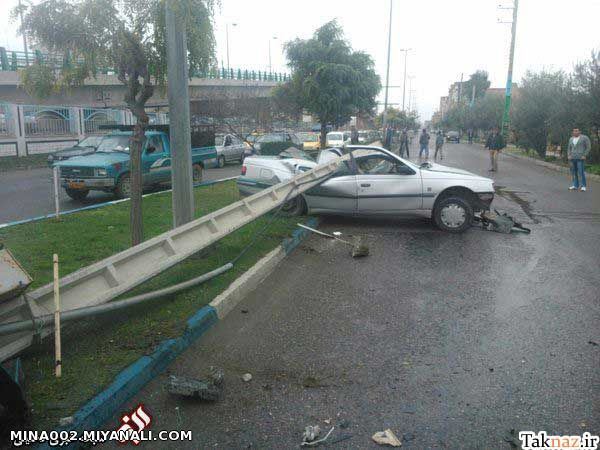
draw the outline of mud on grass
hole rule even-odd
[[[54,378],[53,346],[52,339],[46,340],[23,356],[26,392],[31,402],[33,420],[31,425],[38,429],[48,429],[56,426],[59,418],[71,415],[88,400],[105,388],[119,372],[142,356],[151,353],[157,344],[165,339],[180,336],[185,328],[186,320],[200,308],[208,303],[240,275],[280,243],[294,229],[298,218],[277,218],[266,236],[241,258],[234,268],[202,285],[119,312],[82,321],[65,329],[63,333],[62,379]],[[34,287],[49,283],[52,278],[52,253],[59,253],[62,276],[127,248],[129,240],[129,205],[125,203],[66,216],[59,221],[49,220],[12,227],[0,231],[0,238],[19,260],[34,279]],[[129,296],[175,284],[203,274],[228,262],[246,246],[269,217],[264,217],[245,226],[220,241],[212,247],[191,257],[128,293]],[[170,229],[172,221],[170,193],[144,198],[144,234],[147,239]],[[234,181],[195,189],[196,218],[240,199]]]

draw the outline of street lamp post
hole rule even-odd
[[[407,48],[405,49],[400,49],[400,51],[405,53],[404,58],[404,73],[403,90],[402,107],[402,111],[405,111],[405,101],[406,87],[407,67],[407,57],[408,51],[412,50],[412,48]]]
[[[390,0],[389,21],[388,39],[387,60],[386,74],[385,93],[384,106],[383,115],[383,119],[382,123],[384,130],[387,124],[387,115],[386,115],[388,103],[389,74],[390,64],[391,37],[392,25],[392,20],[393,0]]]
[[[226,23],[226,48],[227,66],[228,71],[230,68],[229,46],[229,23]],[[232,23],[230,24],[234,27],[237,26],[237,23]]]
[[[510,128],[510,114],[512,91],[512,81],[515,45],[517,24],[518,8],[518,0],[514,0],[511,30],[511,43],[509,57],[509,62],[505,98],[505,104],[502,123],[502,133],[507,140]]]
[[[269,39],[268,53],[269,61],[269,73],[273,72],[272,71],[272,67],[271,50],[271,41],[273,40],[277,40],[277,36],[274,36]]]

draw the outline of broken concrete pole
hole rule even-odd
[[[171,375],[169,379],[168,390],[171,394],[189,397],[198,398],[202,400],[213,401],[218,400],[222,394],[222,378],[214,380],[200,380],[184,377],[180,377]]]

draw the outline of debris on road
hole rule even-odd
[[[326,441],[336,427],[332,427],[326,435],[322,439],[316,440],[320,433],[320,427],[317,425],[313,426],[309,426],[305,427],[305,430],[303,434],[303,441],[300,446],[315,446]]]
[[[342,234],[338,232],[334,232],[334,234],[330,234],[323,232],[302,224],[298,223],[297,225],[314,233],[326,237],[336,240],[352,247],[352,252],[351,254],[353,258],[368,256],[369,254],[369,248],[364,242],[363,238],[359,237],[355,240],[355,243],[350,242],[340,238],[335,234],[337,233]]]
[[[389,428],[384,431],[375,433],[372,437],[373,441],[380,445],[387,445],[395,447],[399,447],[402,445],[400,441],[396,436]]]
[[[221,397],[223,386],[224,375],[222,371],[211,366],[206,379],[195,379],[187,377],[171,375],[169,378],[168,390],[171,394],[175,395],[198,398],[202,400],[213,401],[217,400]]]
[[[70,416],[66,417],[60,418],[59,422],[59,426],[64,427],[73,424],[74,420],[73,416]]]
[[[250,373],[244,373],[246,374],[242,375],[242,379],[244,382],[248,382],[251,381],[253,377],[252,376]]]
[[[589,344],[593,346],[597,346],[600,345],[596,342],[592,340],[589,340],[588,343]]]
[[[515,221],[514,218],[505,213],[500,214],[496,209],[494,212],[489,211],[485,211],[479,216],[475,216],[475,222],[481,223],[483,229],[490,231],[494,231],[507,234],[511,233],[513,231],[523,232],[528,234],[532,231],[521,224]]]

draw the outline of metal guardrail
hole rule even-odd
[[[57,54],[43,53],[38,50],[32,52],[10,51],[3,47],[0,47],[0,71],[16,71],[25,68],[34,64],[44,64],[56,69],[64,67],[73,66],[83,63],[83,60],[73,60],[68,53],[64,54]],[[190,71],[190,77],[209,79],[238,80],[247,80],[271,82],[283,82],[289,80],[289,74],[281,72],[276,72],[236,68],[215,68],[205,71]],[[116,74],[115,70],[107,64],[99,69],[100,74]]]
[[[68,311],[84,307],[104,304],[178,263],[273,209],[285,201],[323,182],[325,177],[333,172],[341,161],[350,156],[346,155],[297,175],[289,181],[283,182],[177,228],[171,230],[138,245],[63,277],[60,281],[61,311]],[[5,302],[0,302],[0,323],[7,323],[26,320],[46,315],[53,310],[53,285],[50,283],[24,296]],[[0,338],[0,363],[32,345],[35,336],[44,337],[52,333],[52,329],[47,327],[33,332],[22,332]]]

